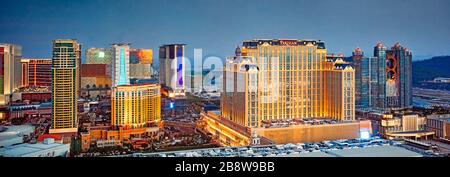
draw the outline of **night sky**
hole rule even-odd
[[[193,58],[193,48],[202,48],[204,57],[213,56],[224,57],[233,55],[237,45],[241,45],[243,40],[258,38],[320,39],[325,41],[329,53],[344,53],[349,56],[355,47],[361,47],[368,55],[372,55],[374,45],[379,41],[390,47],[397,41],[411,50],[417,59],[438,55],[450,55],[450,0],[309,0],[167,0],[20,0],[13,0],[0,3],[0,43],[15,43],[23,46],[23,57],[50,58],[52,40],[60,38],[78,39],[83,45],[83,59],[84,49],[92,47],[110,47],[110,43],[123,42],[131,42],[133,48],[151,48],[156,51],[161,44],[170,43],[187,43],[187,56]]]

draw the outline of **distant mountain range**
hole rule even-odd
[[[446,77],[450,78],[450,56],[437,56],[439,57],[434,57],[430,59],[419,61],[414,61],[413,64],[413,85],[415,86],[419,86],[421,82],[425,81],[429,81],[432,80],[437,77]]]

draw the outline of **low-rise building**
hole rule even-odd
[[[19,125],[17,126],[0,126],[0,148],[12,146],[18,144],[22,144],[23,142],[24,136],[28,136],[35,131],[35,127],[31,125]]]
[[[439,139],[443,138],[444,139],[450,139],[450,114],[439,114],[441,115],[433,114],[435,115],[431,115],[427,116],[426,121],[426,129],[427,131],[431,131],[435,133],[435,138]]]
[[[111,72],[108,64],[82,64],[81,69],[81,81],[82,95],[91,95],[91,97],[95,97],[98,95],[106,95],[110,94],[110,92],[108,88],[110,88],[112,84],[111,76]]]
[[[124,127],[118,127],[118,128],[107,126],[97,126],[95,127],[89,127],[87,132],[81,133],[82,149],[84,152],[88,150],[93,146],[100,147],[98,148],[104,147],[113,146],[121,146],[124,141],[128,141],[134,138],[139,138],[144,136],[151,138],[157,138],[160,128],[159,126],[147,127],[131,129],[124,129]]]
[[[426,121],[425,117],[422,117],[415,113],[404,112],[394,113],[387,113],[371,112],[366,114],[367,118],[372,121],[373,128],[375,132],[384,136],[387,138],[410,138],[414,139],[423,138],[427,138],[435,133],[425,130]]]
[[[42,143],[30,144],[21,144],[7,147],[0,149],[0,156],[7,157],[59,157],[57,156],[65,157],[70,151],[70,144],[67,144],[55,143],[53,138],[46,138]]]
[[[11,105],[9,109],[9,119],[19,118],[22,117],[27,118],[27,116],[36,117],[47,116],[51,116],[51,111],[52,106],[50,101],[46,103],[42,103],[38,104],[32,103],[34,104],[28,104],[22,103]]]
[[[328,141],[342,139],[351,139],[360,138],[363,132],[371,133],[372,131],[369,121],[340,121],[332,119],[310,119],[286,120],[274,122],[266,121],[262,122],[262,127],[252,128],[246,127],[222,117],[218,111],[209,111],[205,112],[201,112],[201,116],[203,121],[201,128],[207,132],[213,135],[214,139],[218,140],[222,145],[229,146],[246,146],[250,145],[255,137],[250,132],[255,132],[258,136],[262,145],[275,143],[276,144],[294,143],[315,142]]]

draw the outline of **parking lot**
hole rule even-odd
[[[210,157],[336,157],[341,156],[345,157],[348,152],[357,150],[361,156],[385,156],[389,157],[391,154],[398,155],[399,152],[405,156],[422,156],[422,154],[405,149],[399,146],[401,143],[395,141],[383,139],[379,137],[375,137],[367,139],[355,139],[347,140],[327,141],[316,143],[303,143],[293,144],[275,145],[246,147],[227,147],[192,150],[168,152],[164,153],[149,153],[145,154],[137,153],[126,156],[135,157]],[[391,151],[396,153],[384,152],[386,151]]]

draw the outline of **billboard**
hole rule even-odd
[[[183,53],[183,47],[181,46],[177,46],[176,48],[177,64],[177,86],[183,87],[182,86],[184,85],[183,74],[184,71],[183,66],[183,58],[184,60]]]
[[[132,49],[130,52],[130,64],[152,64],[153,60],[153,50],[151,49]]]

